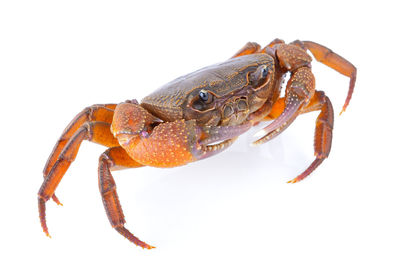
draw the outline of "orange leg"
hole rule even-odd
[[[44,178],[48,175],[53,166],[57,160],[61,152],[70,139],[75,133],[85,122],[92,121],[101,121],[106,122],[111,124],[114,111],[116,104],[107,104],[103,105],[95,105],[86,108],[75,117],[66,128],[57,142],[48,160],[43,171]]]
[[[269,49],[273,48],[275,45],[280,44],[284,44],[284,41],[280,39],[274,39],[273,41],[268,44],[268,45],[261,49],[261,47],[258,43],[254,42],[249,42],[244,46],[235,54],[230,58],[233,58],[238,57],[244,55],[252,54],[257,53],[264,53],[269,52]]]
[[[324,64],[342,74],[348,77],[350,77],[350,81],[348,94],[344,105],[340,114],[342,114],[346,109],[349,103],[352,96],[356,80],[357,71],[356,67],[344,58],[334,52],[328,48],[314,42],[308,41],[296,41],[293,43],[302,44],[312,53],[316,60]]]
[[[125,168],[140,167],[142,165],[131,159],[124,149],[121,147],[114,147],[107,150],[100,156],[99,161],[98,175],[99,177],[99,187],[106,213],[113,228],[130,241],[139,246],[149,249],[155,248],[141,241],[128,230],[124,227],[125,221],[124,215],[119,200],[116,190],[116,185],[110,170]]]
[[[106,122],[112,120],[113,110],[107,108],[102,105],[98,105],[90,108],[86,109],[75,118],[66,129],[54,149],[46,165],[44,172],[44,181],[38,193],[39,214],[42,227],[44,232],[49,236],[45,215],[45,203],[52,197],[55,202],[60,204],[59,200],[54,194],[56,188],[70,165],[75,159],[81,143],[84,139],[110,147],[119,146],[117,139],[112,134],[110,130],[110,123]],[[104,120],[106,121],[93,121],[94,119]]]
[[[314,153],[316,158],[310,166],[301,174],[288,183],[294,183],[300,181],[310,174],[322,163],[324,159],[328,157],[331,148],[334,117],[333,108],[329,99],[324,93],[323,91],[315,91],[315,95],[311,99],[308,105],[302,110],[300,114],[307,113],[313,111],[321,111],[320,115],[317,117],[314,140]],[[278,118],[283,112],[285,108],[285,98],[279,98],[277,102],[274,104],[270,113],[264,120],[269,120]]]
[[[303,179],[314,171],[328,156],[330,152],[332,141],[332,134],[334,119],[334,113],[332,105],[328,97],[321,91],[316,91],[314,97],[311,99],[310,104],[301,112],[303,113],[320,110],[320,113],[316,120],[316,124],[314,140],[314,153],[316,158],[306,170],[288,183],[295,183]]]
[[[230,58],[233,58],[238,57],[244,55],[252,54],[258,52],[260,48],[260,45],[254,42],[249,42],[244,46],[236,53]]]

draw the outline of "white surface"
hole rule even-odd
[[[397,81],[398,63],[398,11],[389,0],[371,4],[307,2],[303,1],[267,2],[169,1],[155,3],[124,1],[1,1],[0,9],[0,85],[2,106],[1,209],[0,243],[2,253],[1,273],[317,273],[399,273],[400,238],[399,233],[400,187],[398,175],[399,135],[398,116],[399,90]],[[41,171],[52,148],[67,123],[83,108],[95,103],[121,102],[127,99],[141,98],[163,84],[185,73],[227,59],[249,40],[265,45],[276,37],[289,41],[297,39],[312,40],[326,45],[358,66],[358,77],[353,98],[347,112],[338,118],[348,87],[347,78],[319,64],[313,64],[318,89],[325,90],[332,100],[336,113],[333,145],[331,155],[312,176],[294,186],[284,183],[302,172],[313,159],[313,132],[316,113],[303,115],[278,138],[260,147],[248,147],[252,135],[245,135],[229,150],[213,158],[175,169],[140,168],[114,173],[128,228],[141,239],[158,248],[149,251],[136,247],[110,228],[97,187],[97,158],[105,148],[84,142],[76,160],[67,173],[56,191],[64,207],[48,202],[48,224],[52,239],[47,239],[41,230],[38,218],[36,194],[43,180]]]

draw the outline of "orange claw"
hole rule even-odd
[[[115,108],[115,113],[112,125],[113,134],[117,137],[120,144],[127,152],[131,158],[144,165],[156,167],[174,167],[184,165],[194,161],[208,157],[225,149],[232,143],[231,140],[248,130],[251,126],[250,122],[235,126],[197,126],[195,120],[178,120],[171,122],[166,122],[154,125],[157,119],[141,106],[134,103],[122,103]],[[220,141],[226,141],[221,143],[213,145],[208,145]]]

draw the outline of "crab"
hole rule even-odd
[[[326,47],[311,41],[297,41],[287,44],[280,39],[276,39],[262,49],[258,43],[249,42],[227,61],[206,67],[171,81],[146,97],[140,103],[135,100],[129,100],[119,104],[97,104],[86,108],[75,117],[66,128],[57,142],[44,168],[44,181],[38,193],[39,216],[43,231],[49,236],[46,220],[46,202],[52,198],[57,204],[61,204],[55,193],[56,188],[76,156],[83,139],[109,147],[100,157],[98,171],[99,187],[105,210],[112,227],[130,241],[141,247],[149,249],[154,247],[140,240],[125,227],[125,220],[111,171],[126,168],[135,168],[146,166],[169,168],[183,165],[212,156],[228,148],[239,136],[254,126],[265,121],[273,121],[257,133],[258,139],[252,144],[257,145],[262,144],[277,136],[283,131],[301,114],[313,111],[321,112],[316,120],[314,143],[315,158],[305,171],[289,182],[298,182],[310,174],[328,157],[331,148],[334,117],[333,107],[328,97],[323,91],[315,90],[315,80],[311,68],[312,59],[307,50],[320,62],[350,78],[349,90],[342,111],[346,109],[351,99],[356,79],[356,68],[348,61]],[[284,77],[288,72],[290,76],[285,88],[284,96],[280,97]]]

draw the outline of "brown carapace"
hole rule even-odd
[[[57,204],[61,204],[55,194],[56,188],[76,156],[83,139],[109,147],[100,157],[98,172],[100,194],[111,225],[121,234],[136,245],[149,249],[154,248],[140,240],[125,228],[125,220],[116,190],[116,186],[111,171],[126,168],[135,168],[144,166],[163,167],[173,167],[182,165],[214,155],[229,147],[239,136],[255,125],[265,121],[272,120],[270,124],[256,134],[260,138],[252,144],[261,144],[277,136],[293,122],[298,115],[313,111],[320,111],[316,121],[314,143],[315,159],[305,171],[289,182],[294,183],[303,179],[311,173],[328,157],[331,147],[334,116],[331,102],[323,91],[315,90],[315,80],[311,68],[312,58],[306,52],[311,52],[315,59],[350,78],[349,90],[342,112],[347,108],[352,95],[356,79],[356,68],[348,61],[324,46],[308,41],[295,41],[286,45],[283,40],[276,39],[262,49],[257,43],[248,43],[231,58],[224,62],[204,68],[176,79],[160,88],[142,100],[140,104],[135,100],[130,100],[120,104],[99,104],[86,108],[74,118],[64,131],[55,146],[44,168],[44,181],[38,193],[39,215],[43,231],[49,236],[46,220],[45,204],[51,197]],[[286,85],[284,96],[280,97],[284,75],[290,72],[290,77]]]

